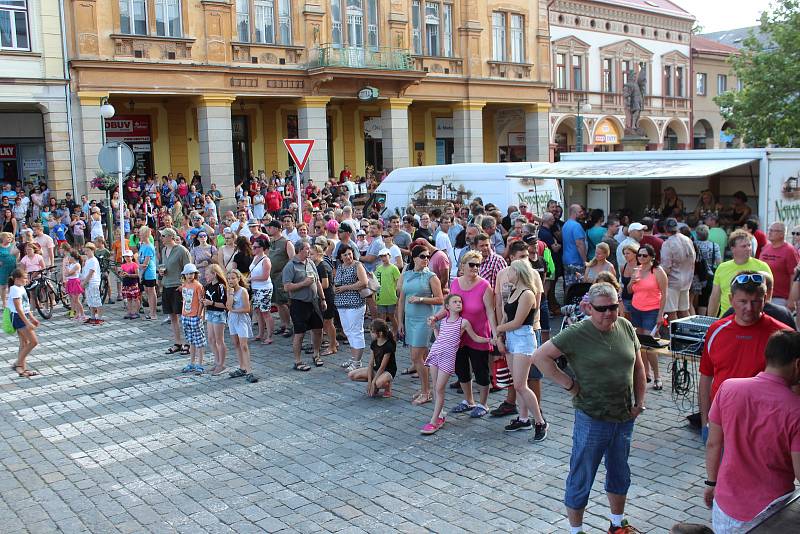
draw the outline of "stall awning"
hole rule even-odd
[[[522,178],[541,178],[599,180],[667,179],[701,178],[709,176],[756,161],[755,159],[709,159],[707,160],[683,160],[597,161],[566,161],[538,166],[511,174],[508,176]]]

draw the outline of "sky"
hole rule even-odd
[[[757,25],[760,14],[769,7],[770,0],[670,0],[682,8],[693,14],[703,27],[703,32],[706,33],[730,29]]]

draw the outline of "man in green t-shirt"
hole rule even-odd
[[[541,372],[571,394],[575,411],[570,469],[566,483],[565,503],[572,532],[583,532],[583,515],[600,461],[605,457],[606,467],[606,491],[610,506],[610,534],[620,534],[628,531],[628,522],[623,518],[626,495],[630,485],[630,469],[628,463],[634,420],[645,410],[644,403],[646,379],[639,343],[634,328],[628,320],[618,317],[619,304],[617,290],[608,283],[596,283],[589,290],[588,318],[565,329],[538,349],[533,356],[533,363]],[[560,370],[555,362],[563,353],[575,374],[574,378]]]
[[[375,270],[375,275],[380,287],[375,297],[377,308],[377,316],[390,324],[395,338],[397,338],[397,324],[394,320],[396,305],[398,300],[397,287],[397,283],[401,276],[400,272],[397,266],[391,262],[391,254],[388,248],[382,248],[378,253],[380,263]]]
[[[713,285],[707,311],[708,316],[715,316],[719,317],[730,308],[731,285],[735,276],[742,271],[768,272],[772,274],[769,265],[762,261],[752,257],[752,236],[744,230],[736,230],[730,234],[729,239],[733,259],[722,263],[716,269],[713,280]]]

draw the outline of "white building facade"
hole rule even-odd
[[[555,0],[550,8],[551,47],[553,87],[551,91],[550,140],[553,159],[557,160],[560,152],[580,150],[593,151],[621,150],[621,139],[624,134],[624,115],[623,88],[631,70],[644,69],[647,78],[646,91],[640,124],[649,140],[647,150],[680,149],[691,147],[690,128],[691,106],[691,58],[690,37],[694,16],[666,0],[630,0],[602,1]],[[583,127],[581,144],[577,127],[579,105]]]

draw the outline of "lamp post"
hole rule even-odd
[[[583,131],[583,122],[582,113],[586,113],[591,112],[592,108],[591,104],[588,103],[586,97],[580,97],[577,103],[576,132],[576,145],[575,152],[584,152]]]
[[[103,98],[101,101],[100,111],[101,121],[102,144],[105,145],[106,141],[105,120],[113,117],[115,113],[114,107],[109,103],[107,98]],[[111,202],[111,194],[109,189],[106,189],[106,216],[107,242],[110,247],[113,243],[113,220]],[[121,194],[121,187],[120,189],[120,196]]]

